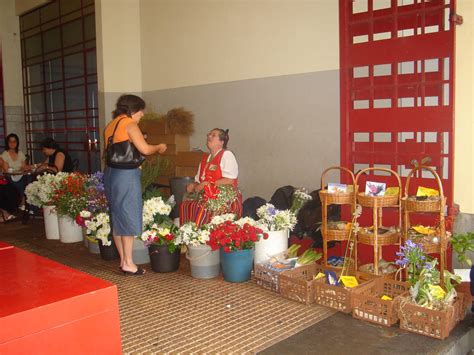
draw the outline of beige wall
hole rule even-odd
[[[461,212],[474,214],[474,111],[473,107],[474,103],[474,72],[473,68],[474,52],[474,2],[471,0],[457,0],[457,13],[463,16],[464,21],[463,25],[456,27],[456,59],[455,106],[455,186],[454,201],[460,205]]]
[[[15,0],[2,0],[0,3],[0,35],[4,81],[5,101],[5,106],[15,106],[19,105],[23,106],[22,83],[20,39],[19,19],[15,14]]]
[[[39,7],[52,1],[53,0],[15,0],[15,12],[17,16],[19,16],[38,7]],[[7,0],[1,0],[4,1],[9,1]]]
[[[144,91],[275,76],[337,69],[339,65],[338,52],[338,2],[334,0],[255,0],[251,1],[175,0],[141,0],[140,4],[143,78],[143,87]]]

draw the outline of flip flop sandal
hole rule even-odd
[[[145,270],[142,268],[138,267],[136,271],[134,272],[129,271],[121,270],[125,276],[139,276],[145,274]]]

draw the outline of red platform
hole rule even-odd
[[[25,353],[44,354],[121,354],[120,326],[117,289],[115,285],[53,261],[2,243],[0,247],[0,354],[21,354]]]
[[[14,247],[4,242],[0,241],[0,250],[9,249]]]

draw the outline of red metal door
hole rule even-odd
[[[341,165],[352,169],[356,172],[367,167],[378,167],[389,168],[399,173],[403,181],[412,167],[412,160],[420,161],[427,156],[432,160],[429,164],[440,176],[449,207],[453,205],[454,129],[454,54],[455,25],[450,20],[455,8],[455,0],[339,0],[340,28],[341,132]],[[436,181],[428,174],[418,176],[410,185],[414,188],[419,185],[436,188]],[[367,177],[376,181],[384,181],[392,186],[396,186],[394,178],[381,174]]]

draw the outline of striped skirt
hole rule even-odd
[[[237,198],[228,206],[227,210],[216,213],[213,211],[208,210],[203,206],[203,202],[199,200],[186,200],[181,202],[180,209],[180,225],[181,225],[187,222],[195,222],[199,226],[209,223],[214,216],[223,214],[230,213],[236,214],[237,218],[241,218],[242,214],[242,196],[239,190],[237,193]]]

